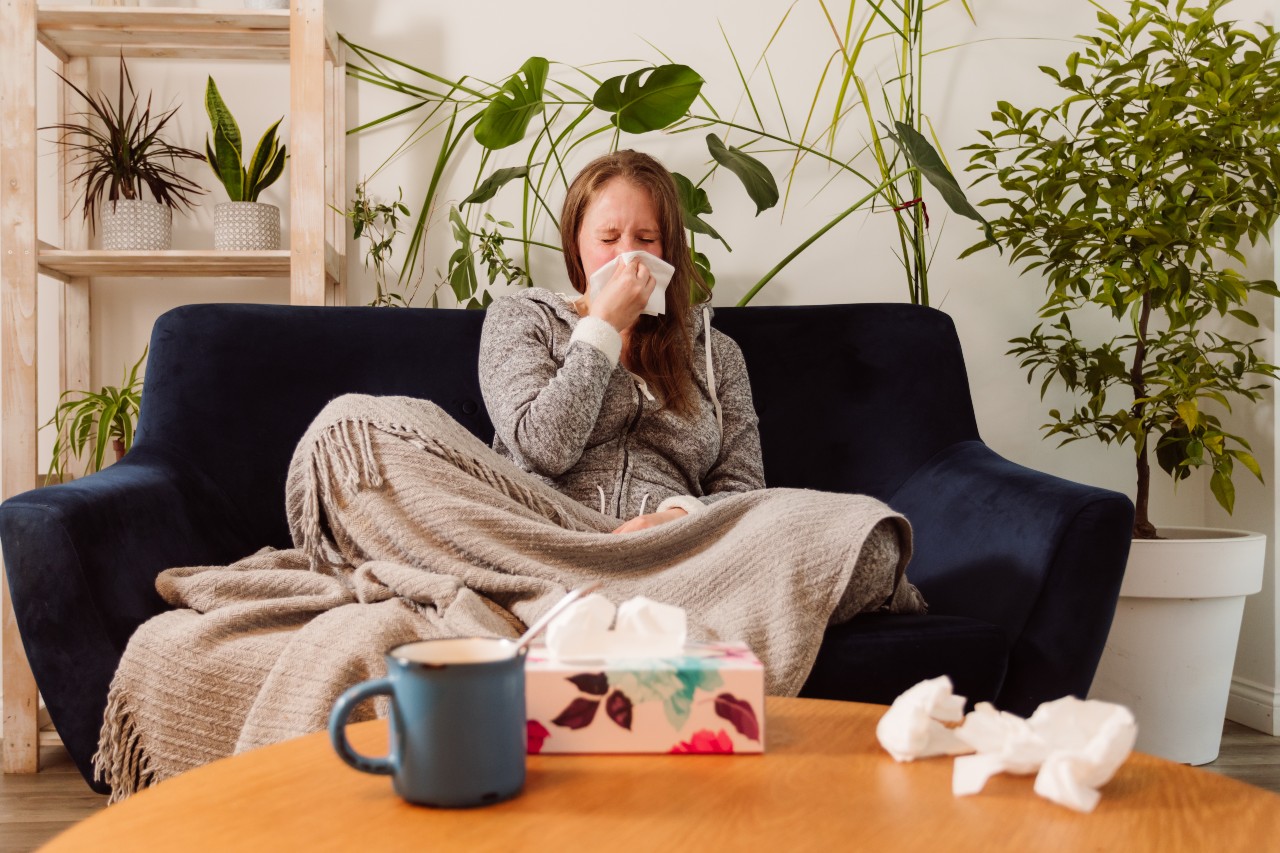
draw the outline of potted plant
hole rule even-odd
[[[1225,430],[1218,413],[1237,400],[1255,401],[1276,368],[1257,357],[1253,340],[1237,339],[1224,317],[1254,328],[1259,323],[1246,307],[1250,298],[1280,296],[1273,281],[1246,278],[1240,246],[1267,236],[1280,211],[1280,69],[1276,33],[1268,26],[1245,27],[1216,17],[1228,0],[1209,0],[1194,8],[1184,0],[1132,0],[1123,19],[1100,10],[1098,31],[1060,69],[1042,67],[1064,94],[1058,106],[1022,110],[1002,101],[992,116],[1000,129],[973,147],[970,170],[997,182],[1006,195],[985,201],[1005,211],[991,226],[1013,249],[1010,259],[1047,276],[1047,296],[1039,324],[1010,350],[1044,391],[1056,381],[1084,398],[1073,411],[1050,410],[1046,431],[1066,443],[1088,438],[1133,447],[1137,474],[1135,537],[1117,614],[1091,694],[1129,704],[1139,719],[1139,748],[1188,763],[1206,763],[1217,755],[1245,595],[1260,590],[1265,539],[1261,534],[1155,527],[1149,518],[1150,456],[1177,483],[1205,470],[1213,496],[1230,513],[1236,500],[1232,480],[1237,465],[1261,478],[1247,441]],[[1103,312],[1118,325],[1115,338],[1095,344],[1079,339],[1071,319],[1078,312]]]
[[[207,83],[205,103],[212,128],[212,143],[206,138],[206,159],[226,191],[230,201],[215,206],[214,247],[221,251],[275,250],[280,246],[280,212],[278,207],[258,202],[259,194],[281,177],[287,157],[286,148],[277,138],[277,130],[283,117],[270,126],[260,139],[248,163],[244,162],[241,134],[237,123],[222,99],[211,75]]]
[[[106,386],[96,392],[74,389],[63,392],[53,416],[44,426],[53,426],[56,433],[47,480],[55,483],[67,478],[65,467],[69,455],[80,461],[88,447],[92,449],[87,462],[87,474],[101,470],[105,461],[108,444],[112,447],[117,462],[131,448],[141,401],[143,379],[137,374],[148,353],[145,347],[143,354],[127,373],[119,387]]]
[[[57,142],[73,151],[71,161],[82,169],[73,180],[84,182],[83,213],[92,231],[97,220],[102,219],[102,248],[109,250],[165,250],[171,246],[172,211],[182,206],[192,207],[191,196],[205,191],[176,170],[176,161],[183,159],[203,160],[199,152],[167,142],[162,136],[177,107],[153,116],[150,97],[141,109],[124,59],[121,55],[119,88],[114,105],[101,93],[92,97],[59,73],[60,78],[90,106],[87,111],[77,114],[83,121],[62,123],[43,128],[63,131]],[[144,199],[144,187],[154,200]]]

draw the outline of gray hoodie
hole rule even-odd
[[[727,335],[711,329],[711,358],[707,360],[705,323],[710,311],[690,308],[693,339],[694,414],[688,420],[660,406],[644,383],[617,362],[617,333],[595,318],[581,318],[567,297],[538,287],[497,300],[488,309],[481,337],[479,372],[482,394],[495,429],[493,449],[562,492],[619,520],[675,505],[693,511],[730,494],[764,487],[759,435],[746,367],[740,349]],[[713,387],[706,384],[709,371],[716,378]]]

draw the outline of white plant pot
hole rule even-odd
[[[290,6],[290,0],[244,0],[244,7],[254,9],[288,9]]]
[[[1133,540],[1117,610],[1089,696],[1128,706],[1138,722],[1137,750],[1182,763],[1200,765],[1217,759],[1246,595],[1258,592],[1262,585],[1266,538],[1264,534],[1227,530],[1161,527],[1162,540]]]
[[[214,206],[214,249],[220,251],[250,251],[279,249],[280,239],[280,210],[277,206],[254,202],[228,202]]]
[[[102,238],[102,249],[110,251],[166,250],[171,247],[172,211],[168,206],[155,201],[121,199],[114,202],[106,200],[99,209]]]

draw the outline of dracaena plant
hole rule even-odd
[[[243,157],[244,148],[239,126],[221,97],[213,78],[209,76],[207,83],[205,103],[212,129],[212,143],[207,136],[205,158],[233,202],[256,202],[261,192],[275,182],[282,174],[287,157],[286,148],[277,137],[277,131],[283,117],[271,125],[260,138],[247,165]]]
[[[1133,447],[1137,474],[1135,537],[1150,538],[1158,534],[1149,517],[1150,455],[1175,482],[1207,468],[1212,494],[1229,513],[1235,506],[1234,472],[1237,465],[1262,478],[1247,441],[1227,431],[1219,414],[1234,401],[1255,401],[1277,369],[1258,357],[1252,340],[1237,339],[1222,316],[1252,328],[1259,323],[1246,306],[1251,299],[1279,296],[1275,282],[1247,278],[1241,246],[1266,238],[1280,211],[1280,73],[1276,34],[1268,25],[1244,26],[1217,17],[1227,0],[1192,5],[1184,0],[1134,0],[1119,17],[1098,6],[1099,28],[1062,67],[1041,67],[1057,85],[1063,100],[1054,106],[1022,109],[1001,101],[992,116],[998,127],[972,148],[970,171],[996,182],[1004,193],[985,202],[1004,209],[993,230],[1012,247],[1011,260],[1044,275],[1048,291],[1041,322],[1011,350],[1043,393],[1056,382],[1083,398],[1073,410],[1050,410],[1046,433],[1068,442],[1089,438]],[[1085,312],[1107,314],[1118,327],[1112,339],[1088,342],[1078,337],[1072,317]]]
[[[920,174],[939,187],[952,210],[980,220],[935,149],[913,124],[919,114],[908,109],[886,117],[885,134],[899,144],[901,153],[879,158],[880,175],[870,176],[851,162],[870,148],[858,139],[851,150],[836,150],[834,141],[847,108],[839,108],[827,128],[813,125],[813,110],[796,135],[776,85],[771,85],[783,128],[770,128],[748,83],[753,71],[744,70],[727,38],[726,43],[751,107],[751,118],[735,122],[715,109],[705,93],[703,76],[689,66],[668,60],[661,64],[621,63],[640,66],[601,80],[587,70],[533,56],[500,85],[465,77],[453,80],[344,39],[353,56],[347,72],[361,81],[405,95],[408,105],[350,131],[358,133],[410,115],[422,116],[388,162],[402,155],[407,146],[424,139],[438,140],[429,186],[407,244],[402,279],[416,269],[426,231],[437,205],[447,169],[471,139],[481,147],[481,165],[470,193],[447,212],[457,246],[439,280],[463,306],[482,308],[491,298],[477,271],[477,261],[485,266],[490,286],[500,279],[513,284],[529,284],[530,250],[561,248],[537,239],[539,222],[559,227],[550,197],[571,179],[563,163],[583,144],[618,146],[623,134],[695,134],[699,154],[712,165],[701,175],[676,174],[693,262],[709,285],[715,284],[707,244],[731,245],[707,217],[714,211],[706,186],[720,168],[733,174],[741,188],[724,191],[731,202],[740,203],[744,190],[757,215],[778,205],[782,195],[773,171],[762,158],[782,154],[792,176],[801,158],[812,158],[844,180],[841,211],[781,259],[741,298],[744,305],[793,260],[850,215],[880,199],[897,204],[906,191],[897,191],[898,182],[915,177],[914,197],[920,196]],[[913,0],[901,25],[890,0],[850,1],[850,22],[856,7],[867,15],[867,25],[841,38],[818,79],[826,81],[833,62],[847,72],[847,85],[862,44],[878,35],[913,39],[917,50],[925,6]],[[477,210],[510,184],[520,188],[519,215],[509,224]],[[755,65],[774,84],[766,48]],[[520,264],[505,254],[505,241],[522,245]],[[918,55],[913,52],[906,76],[919,74]],[[913,301],[927,301],[927,288],[914,288]],[[495,158],[514,159],[516,165],[490,166]],[[913,104],[921,89],[915,85],[904,96]],[[909,257],[924,260],[925,252],[912,248]]]
[[[174,210],[192,207],[192,197],[205,191],[177,170],[177,160],[203,160],[199,152],[167,142],[163,135],[178,107],[153,115],[150,94],[144,107],[140,105],[125,62],[121,55],[117,97],[113,104],[102,92],[91,96],[59,73],[62,81],[86,102],[88,109],[76,115],[84,120],[51,125],[47,129],[62,131],[57,141],[72,152],[71,162],[82,170],[72,180],[84,183],[83,215],[93,229],[101,204],[123,200],[145,200],[144,189],[156,201]]]

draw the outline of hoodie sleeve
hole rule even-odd
[[[553,359],[551,319],[547,309],[528,299],[509,297],[494,302],[487,310],[480,341],[479,378],[483,398],[497,435],[527,470],[549,477],[561,476],[579,460],[598,417],[616,359],[607,353],[613,342],[606,329],[586,327],[582,336],[575,330],[561,366]]]

